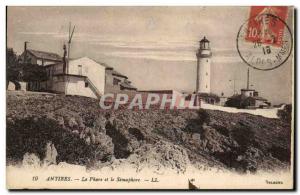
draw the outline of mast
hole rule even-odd
[[[69,66],[70,54],[71,42],[74,32],[75,28],[75,24],[71,33],[71,21],[69,24],[69,35],[68,46],[68,50],[67,55],[68,53],[67,66],[66,70],[67,72],[66,71],[67,75],[69,71]]]
[[[75,27],[74,25],[73,29],[71,33],[71,21],[69,24],[69,33],[68,48],[67,55],[66,66],[66,70],[65,74],[68,74],[69,72],[69,67],[70,55],[71,41],[74,33]],[[68,79],[66,79],[65,88],[65,94],[67,94],[68,85],[69,81],[69,77],[65,77]],[[65,50],[65,45],[64,48]]]
[[[249,89],[249,69],[248,67],[247,74],[247,89]]]

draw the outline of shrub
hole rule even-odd
[[[203,125],[205,123],[209,123],[210,122],[210,118],[209,115],[206,110],[202,109],[201,108],[198,112],[198,114],[200,125]]]
[[[107,157],[102,155],[102,149],[96,145],[91,145],[87,144],[85,140],[80,138],[77,134],[72,133],[71,131],[60,126],[57,121],[47,118],[28,117],[24,119],[18,119],[14,121],[7,121],[7,155],[8,159],[15,161],[21,161],[25,153],[34,153],[42,160],[45,156],[45,147],[47,142],[51,141],[57,149],[58,154],[57,158],[57,162],[65,162],[75,164],[79,164],[83,165],[96,160],[100,160]]]
[[[277,116],[283,121],[290,124],[291,123],[292,105],[290,104],[287,105],[286,104],[282,110],[279,109],[277,112]]]

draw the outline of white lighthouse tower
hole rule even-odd
[[[212,53],[210,49],[210,42],[206,39],[205,35],[204,37],[200,42],[200,47],[198,50],[196,54],[197,58],[197,74],[196,89],[196,93],[209,93],[211,92],[210,88],[211,88],[210,82],[211,70],[211,59]]]

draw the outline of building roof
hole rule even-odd
[[[81,58],[70,59],[70,62],[74,60],[82,59],[83,58],[87,58],[94,61],[95,62],[100,65],[105,67],[106,70],[111,70],[112,75],[120,77],[127,79],[128,79],[128,77],[124,75],[113,69],[114,68],[107,65],[107,64],[102,62],[96,61],[88,57],[79,57]],[[61,61],[60,63],[55,63],[47,65],[45,66],[52,66],[60,64],[62,65]],[[44,59],[46,59],[45,57]]]
[[[250,96],[256,100],[265,101],[269,101],[267,99],[257,96]]]
[[[255,91],[255,89],[241,89],[241,91]]]
[[[37,58],[42,59],[44,59],[56,61],[62,61],[62,57],[55,53],[41,51],[28,49],[27,52],[29,52],[34,56]]]
[[[59,76],[57,77],[63,76],[76,77],[83,78],[87,78],[87,76],[82,75],[68,74],[62,73],[58,73],[60,74],[55,74],[52,76]]]
[[[102,65],[107,68],[106,69],[114,69],[106,64],[106,63],[100,63]],[[99,63],[99,62],[98,62]]]
[[[236,99],[240,100],[251,99],[263,101],[269,101],[267,99],[257,96],[247,96],[240,94],[238,95],[237,95],[227,98],[230,99]]]
[[[122,77],[128,79],[128,77],[112,69],[112,75]]]
[[[105,69],[111,69],[112,71],[113,68],[109,66],[105,63],[104,62],[100,62],[89,57],[85,56],[85,57],[71,58],[70,57],[70,61],[76,60],[84,58],[88,58],[88,59],[92,60],[100,65],[105,67]]]
[[[122,82],[124,83],[122,83],[119,85],[127,89],[132,89],[137,90],[137,88],[128,83]]]
[[[139,90],[139,92],[154,93],[167,94],[171,94],[176,90]]]
[[[101,62],[94,60],[94,61],[103,66],[107,68],[105,69],[112,69],[110,70],[114,69],[106,64],[107,63]]]

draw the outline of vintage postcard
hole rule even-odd
[[[8,189],[150,189],[154,190],[167,189],[193,190],[240,189],[294,189],[294,30],[294,7],[290,6],[205,6],[155,6],[141,7],[137,6],[113,7],[89,6],[46,6],[42,7],[7,6],[6,87],[6,176]]]

